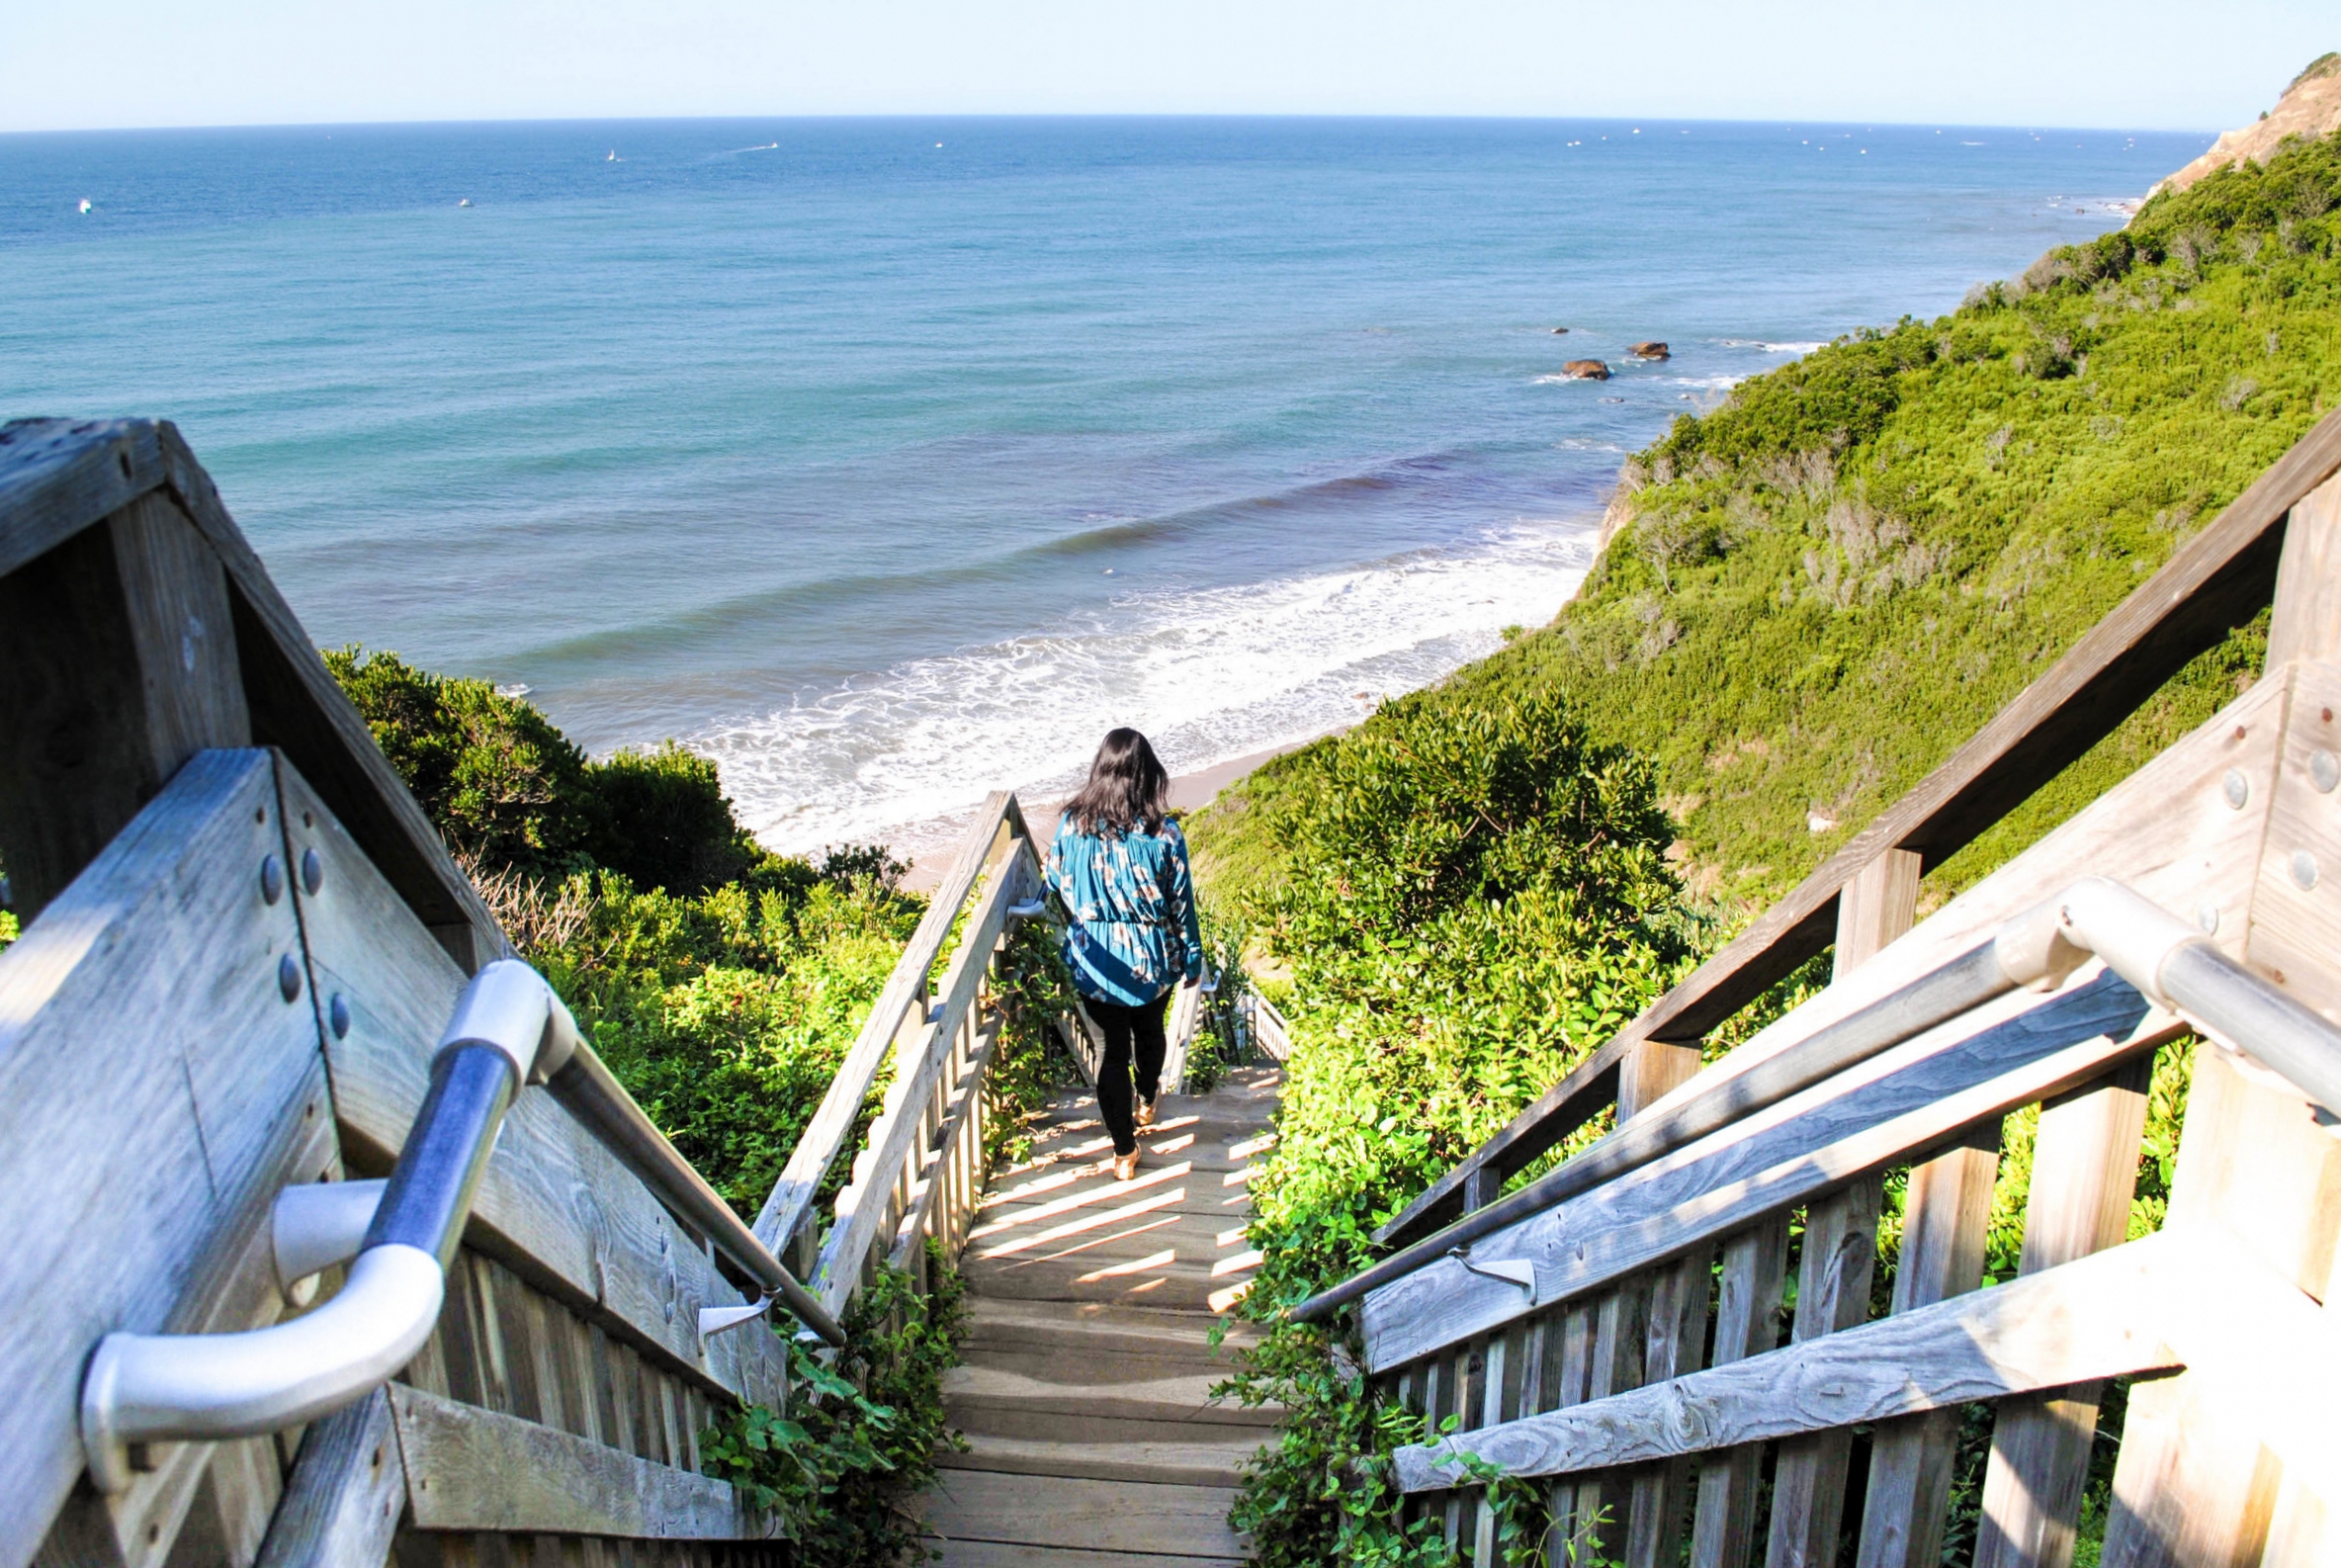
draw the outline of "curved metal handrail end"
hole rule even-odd
[[[98,1347],[82,1384],[81,1435],[92,1480],[103,1493],[120,1494],[132,1483],[130,1444],[163,1440],[215,1440],[262,1435],[311,1421],[344,1407],[384,1383],[421,1350],[437,1324],[444,1297],[444,1277],[437,1259],[417,1248],[391,1242],[359,1254],[341,1290],[317,1310],[288,1322],[242,1333],[179,1336],[110,1333]]]

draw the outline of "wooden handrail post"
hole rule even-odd
[[[1923,866],[1919,853],[1890,847],[1858,871],[1839,893],[1832,979],[1843,979],[1913,926],[1915,919]]]
[[[167,492],[151,490],[0,579],[0,624],[9,627],[11,670],[0,695],[0,846],[19,919],[30,920],[73,879],[198,749],[252,744],[222,564]]]
[[[2218,940],[2308,1004],[2333,1015],[2329,957],[2341,944],[2341,864],[2301,887],[2295,858],[2329,825],[2333,799],[2314,778],[2313,759],[2341,742],[2341,697],[2317,671],[2341,661],[2341,478],[2327,480],[2293,506],[2285,529],[2269,636],[2268,676],[2290,671],[2293,682],[2277,777],[2248,783],[2269,789],[2268,827],[2247,919],[2222,920]],[[2271,1535],[2283,1544],[2284,1561],[2323,1560],[2335,1542],[2319,1501],[2285,1483],[2280,1464],[2191,1372],[2132,1385],[2102,1560],[2105,1565],[2220,1565],[2259,1561]],[[2314,1124],[2302,1097],[2206,1043],[2198,1046],[2166,1227],[2174,1232],[2199,1226],[2231,1233],[2305,1292],[2329,1302],[2341,1217],[2341,1144]]]

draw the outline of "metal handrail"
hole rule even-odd
[[[539,974],[516,959],[487,964],[465,988],[432,1061],[428,1090],[390,1176],[376,1195],[358,1190],[326,1200],[295,1199],[272,1214],[272,1249],[280,1281],[290,1288],[329,1263],[354,1258],[344,1287],[324,1306],[292,1321],[241,1333],[182,1335],[107,1334],[92,1356],[81,1386],[81,1436],[91,1477],[102,1493],[120,1494],[132,1484],[134,1446],[161,1440],[217,1440],[272,1433],[328,1415],[377,1388],[418,1353],[439,1322],[447,1274],[505,1115],[528,1084],[550,1083],[587,1125],[682,1212],[785,1298],[803,1320],[833,1345],[845,1338],[833,1319],[748,1235],[743,1227],[648,1121],[579,1036],[573,1017]],[[710,1203],[731,1223],[717,1225]]]
[[[2110,879],[2088,878],[2003,924],[1995,936],[1663,1115],[1628,1122],[1548,1174],[1295,1306],[1289,1316],[1311,1322],[1511,1225],[1654,1161],[2020,987],[2053,988],[2093,956],[2156,1004],[2185,1016],[2221,1046],[2253,1056],[2287,1078],[2330,1114],[2341,1111],[2341,1030],[2221,953],[2201,930]]]

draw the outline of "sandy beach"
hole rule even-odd
[[[1325,738],[1319,737],[1246,754],[1205,768],[1172,776],[1169,804],[1173,811],[1190,812],[1207,805],[1226,787],[1267,761]],[[920,841],[938,841],[939,847],[912,856],[910,869],[903,879],[904,888],[924,892],[938,885],[948,868],[951,851],[943,823],[921,826],[914,836]],[[1028,826],[1037,840],[1045,844],[1053,836],[1064,803],[1060,800],[1022,802]],[[1325,732],[1330,735],[1343,733],[1343,728]]]

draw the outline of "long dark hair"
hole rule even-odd
[[[1167,807],[1170,778],[1145,736],[1136,730],[1125,727],[1108,732],[1093,759],[1086,783],[1067,804],[1066,814],[1080,832],[1111,837],[1140,828],[1150,833],[1161,831]]]

